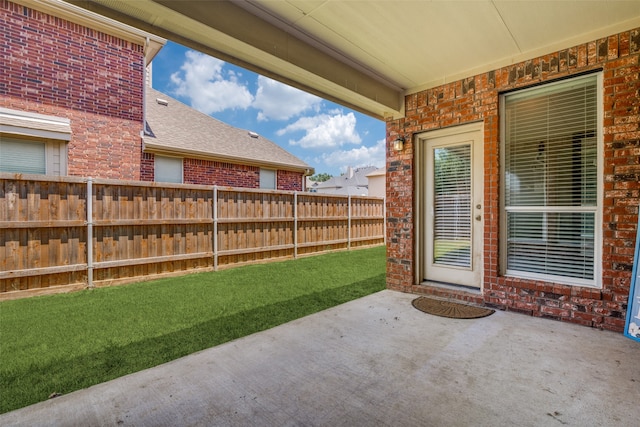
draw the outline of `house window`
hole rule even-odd
[[[260,189],[276,189],[276,171],[268,169],[260,169]]]
[[[67,159],[66,148],[66,143],[59,141],[49,141],[25,139],[2,136],[0,139],[0,172],[52,175],[57,176],[66,175],[66,163]]]
[[[503,95],[501,102],[502,132],[503,186],[504,192],[502,202],[504,210],[501,226],[501,250],[503,274],[519,277],[585,286],[600,287],[599,268],[601,233],[601,219],[599,197],[599,168],[600,150],[599,75],[591,75]]]
[[[183,182],[183,159],[181,158],[168,157],[156,155],[154,163],[155,167],[154,174],[156,182],[181,183]]]
[[[67,143],[71,138],[71,128],[69,119],[0,107],[0,172],[6,172],[32,174],[43,174],[59,176],[67,174]]]
[[[4,172],[8,172],[32,174],[46,174],[46,147],[44,142],[10,139],[3,137],[0,141],[0,171]]]

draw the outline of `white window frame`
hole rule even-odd
[[[594,255],[593,276],[592,280],[556,275],[534,273],[508,269],[507,261],[507,239],[508,235],[507,224],[507,211],[517,212],[520,207],[506,207],[505,166],[501,167],[500,186],[501,190],[500,201],[501,214],[500,219],[500,258],[501,274],[505,276],[577,286],[582,286],[602,289],[602,262],[603,222],[602,224],[604,150],[602,125],[603,115],[603,96],[602,91],[603,83],[602,72],[596,75],[597,94],[596,109],[597,118],[596,167],[596,208],[578,207],[568,208],[566,212],[594,212]],[[511,94],[501,94],[500,99],[500,134],[501,166],[505,160],[506,140],[506,126],[505,99]],[[523,93],[527,91],[533,91],[540,90],[540,86],[518,91],[512,93]],[[545,211],[544,207],[535,207],[538,212]],[[593,75],[572,78],[576,79],[593,77]],[[554,83],[548,83],[543,86],[551,88]],[[558,207],[549,207],[550,210],[557,211]]]
[[[166,156],[155,154],[154,157],[154,182],[158,182],[175,183],[182,184],[184,181],[184,159],[180,157],[176,157]],[[158,174],[159,168],[166,167],[169,163],[173,167],[177,166],[178,162],[180,167],[180,181],[159,181],[158,176],[163,174]]]
[[[277,170],[273,169],[260,168],[260,189],[273,189],[273,190],[277,189]],[[273,186],[270,185],[272,180]],[[267,182],[267,178],[270,180]],[[270,178],[273,177],[273,179]]]

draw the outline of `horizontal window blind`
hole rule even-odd
[[[593,278],[594,270],[594,213],[540,212],[507,212],[507,219],[508,237],[507,241],[508,267],[511,270],[583,279],[589,280]]]
[[[154,181],[158,182],[179,183],[183,183],[183,159],[181,158],[166,157],[155,155],[155,168],[154,172],[155,174]]]
[[[591,280],[594,279],[594,247],[595,215],[597,208],[597,130],[598,123],[597,92],[597,77],[594,75],[506,95],[504,101],[505,138],[504,153],[504,199],[506,215],[506,253],[507,270]]]
[[[465,145],[434,149],[434,186],[435,190],[434,211],[434,264],[464,267],[471,267],[471,145]]]
[[[276,171],[268,169],[260,169],[260,189],[276,189]]]
[[[0,171],[5,172],[32,174],[46,174],[46,144],[43,142],[31,141],[7,138],[3,137],[0,141]]]

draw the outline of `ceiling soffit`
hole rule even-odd
[[[306,42],[266,20],[260,18],[230,0],[204,1],[162,1],[138,0],[134,2],[110,0],[80,1],[70,0],[74,4],[219,58],[378,118],[395,115],[401,110],[403,89],[382,80],[345,58],[337,59],[336,54],[330,55],[316,43]]]
[[[631,29],[640,27],[640,0],[616,1],[529,1],[491,0],[465,1],[401,1],[383,0],[361,1],[321,0],[238,0],[194,1],[156,0],[120,1],[112,0],[77,1],[73,3],[294,86],[378,118],[401,115],[404,95]]]

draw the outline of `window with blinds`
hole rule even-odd
[[[158,182],[179,183],[183,183],[183,159],[181,158],[167,157],[155,155],[154,168],[154,181]]]
[[[434,222],[433,226],[434,234],[433,264],[471,268],[471,144],[434,148]]]
[[[0,172],[7,172],[33,174],[46,174],[46,144],[43,142],[15,139],[7,138],[3,136],[0,140]]]
[[[599,238],[598,175],[598,75],[591,75],[508,94],[503,96],[502,109],[504,215],[502,225],[502,259],[506,274],[587,286],[597,286],[596,265]]]
[[[260,187],[262,189],[276,189],[276,171],[269,169],[263,169],[261,168],[259,173]]]

